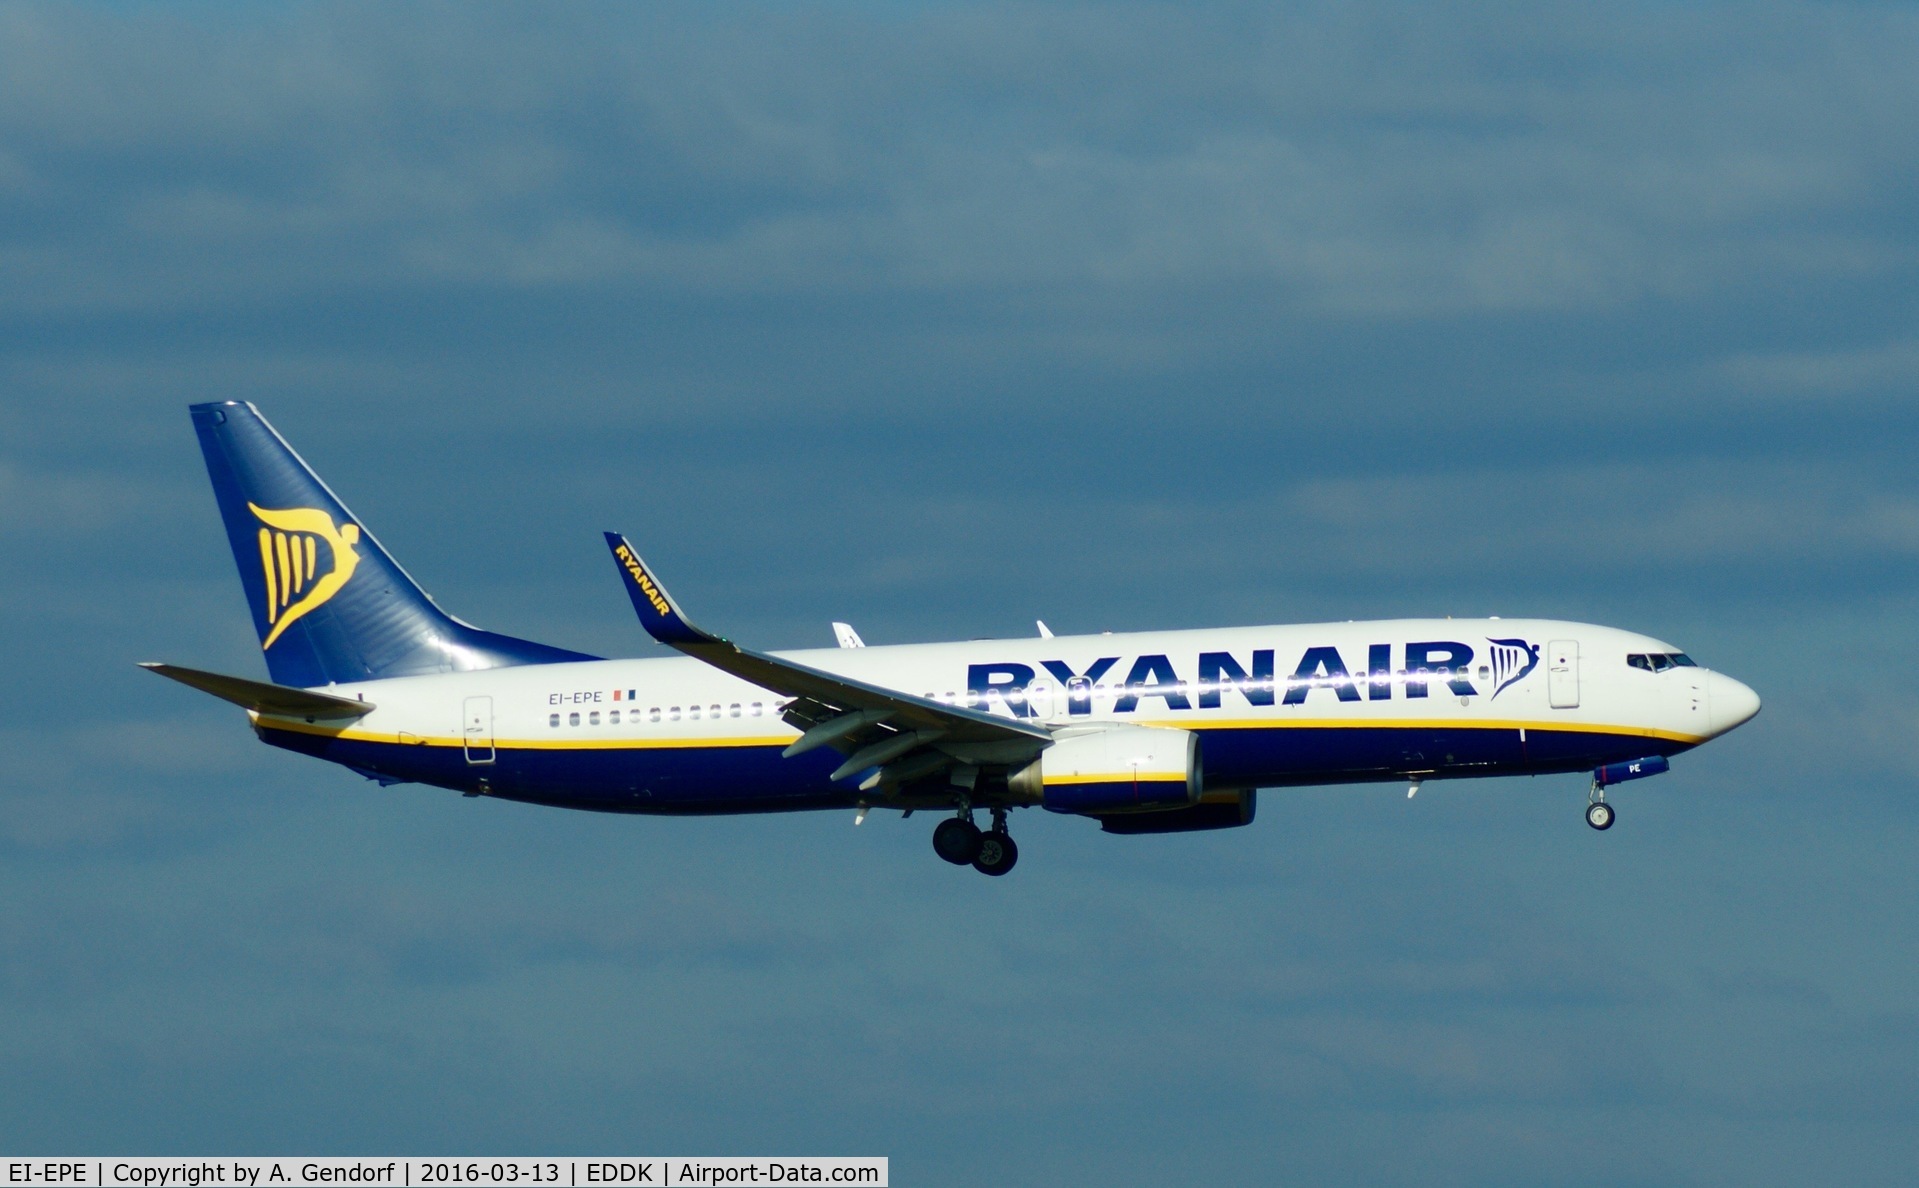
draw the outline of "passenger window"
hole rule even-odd
[[[549,726],[556,728],[560,725],[560,715],[556,713],[549,714]]]
[[[1481,665],[1478,671],[1478,679],[1484,681],[1489,680],[1491,675],[1489,666]]]
[[[701,718],[702,707],[696,705],[689,707],[688,716],[690,720],[697,720]]]
[[[682,714],[681,707],[675,706],[670,708],[669,714],[672,721],[680,721]]]
[[[568,717],[568,725],[576,727],[580,725],[580,714],[577,712],[571,712]]]
[[[734,703],[729,706],[729,716],[733,718],[739,718],[741,715],[741,705],[738,703]]]
[[[661,721],[662,713],[660,707],[651,707],[648,712],[648,722],[655,723]]]
[[[589,724],[595,726],[599,726],[601,716],[598,711],[592,711],[589,717]]]
[[[620,724],[621,720],[621,711],[614,710],[609,713],[608,718],[609,724],[616,725]]]
[[[750,716],[757,717],[763,716],[763,703],[757,701],[750,704]]]
[[[709,716],[717,720],[721,715],[721,707],[717,704],[710,707]]]

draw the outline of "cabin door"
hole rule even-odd
[[[491,700],[490,696],[466,697],[464,704],[462,738],[466,762],[472,766],[495,763]]]
[[[1026,688],[1025,697],[1027,705],[1034,717],[1041,721],[1050,721],[1054,719],[1056,701],[1064,701],[1063,697],[1056,697],[1056,692],[1051,682],[1044,677],[1037,681],[1030,682]]]
[[[1557,709],[1576,708],[1580,705],[1579,648],[1576,640],[1553,640],[1548,645],[1548,689],[1550,706]]]

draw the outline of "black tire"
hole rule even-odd
[[[996,877],[1006,874],[1013,868],[1018,859],[1018,848],[1009,834],[996,832],[983,834],[981,848],[973,863],[974,867],[982,873]]]
[[[1603,831],[1609,829],[1614,822],[1615,816],[1614,811],[1610,805],[1602,801],[1589,804],[1586,813],[1586,819],[1589,826],[1596,830]]]
[[[947,862],[962,866],[971,864],[979,856],[983,836],[980,830],[970,822],[958,817],[942,821],[933,834],[933,845],[937,854]]]

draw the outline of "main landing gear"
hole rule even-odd
[[[1008,873],[1017,862],[1018,850],[1006,827],[1006,811],[1002,808],[992,809],[993,823],[990,831],[982,831],[973,821],[970,807],[963,807],[959,815],[941,822],[934,832],[933,845],[936,852],[945,861],[958,865],[971,865],[984,874],[997,877]]]
[[[1603,789],[1596,781],[1589,794],[1589,803],[1586,810],[1586,820],[1591,828],[1601,831],[1609,829],[1614,822],[1615,815],[1612,807],[1605,801]]]

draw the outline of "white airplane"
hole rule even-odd
[[[763,653],[696,628],[624,537],[606,534],[623,582],[646,631],[682,656],[611,661],[483,631],[442,612],[249,403],[193,405],[192,414],[273,683],[151,662],[145,667],[243,707],[263,742],[338,763],[382,783],[418,782],[501,799],[619,813],[706,814],[835,809],[949,812],[932,836],[940,858],[1002,876],[1018,859],[1006,817],[1022,806],[1093,818],[1112,834],[1162,833],[1244,826],[1254,819],[1257,788],[1373,782],[1405,782],[1411,797],[1426,779],[1591,772],[1585,818],[1598,831],[1613,825],[1610,785],[1668,771],[1668,759],[1747,722],[1761,707],[1753,690],[1647,635],[1580,623],[1522,619],[1419,619],[1075,636],[1029,638],[868,648],[849,625],[834,623],[839,648]]]

